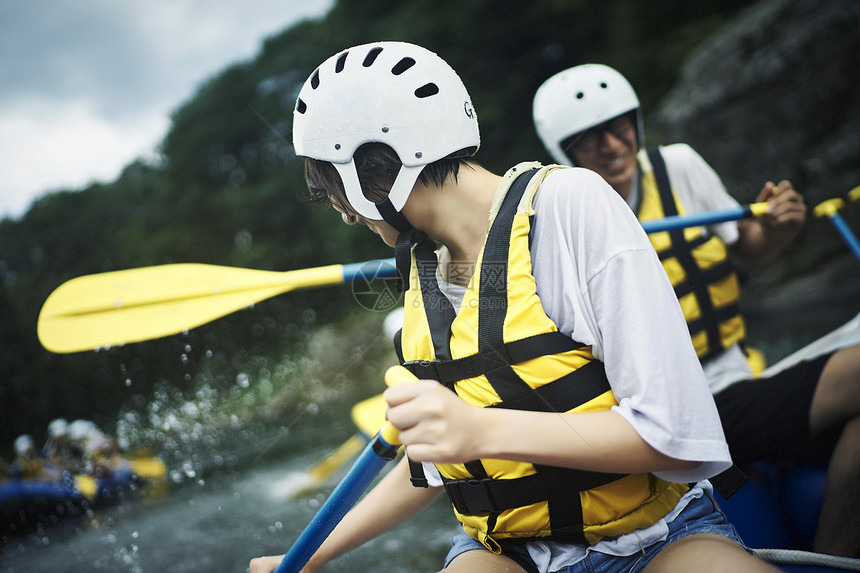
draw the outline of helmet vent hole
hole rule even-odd
[[[606,89],[608,86],[606,82],[602,82],[601,81],[600,86],[602,89]]]
[[[414,93],[418,98],[424,98],[429,97],[435,95],[439,93],[439,89],[436,84],[431,82],[424,85],[416,89]]]
[[[362,64],[364,67],[368,67],[372,66],[377,57],[383,51],[383,47],[376,47],[369,51]]]
[[[296,110],[298,113],[303,114],[307,111],[307,107],[304,101],[300,99],[297,100]]]
[[[317,89],[320,83],[319,74],[319,70],[315,71],[311,78],[310,82],[311,86],[313,89]]]
[[[584,93],[580,91],[581,92],[577,92],[575,97],[577,98],[575,99],[583,99],[584,97]]]
[[[335,73],[339,73],[343,71],[348,53],[348,51],[339,57],[336,62],[335,69]]]
[[[414,66],[416,62],[413,58],[409,57],[404,57],[391,70],[394,75],[399,75],[403,73],[413,66]]]

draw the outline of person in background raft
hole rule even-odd
[[[87,473],[99,477],[106,477],[112,474],[114,470],[115,456],[118,454],[115,441],[112,437],[107,435],[94,423],[88,420],[78,419],[69,424],[68,432],[74,447],[81,449],[83,453],[83,470]]]
[[[68,430],[69,424],[64,418],[57,418],[48,423],[48,438],[42,450],[43,457],[51,462],[54,466],[74,474],[81,472],[83,465],[83,450],[78,444],[73,442]]]
[[[796,237],[805,221],[806,210],[802,196],[795,191],[789,181],[765,184],[757,200],[769,202],[767,213],[758,218],[669,233],[656,233],[649,235],[676,290],[706,376],[717,405],[733,460],[742,468],[760,459],[780,463],[829,463],[826,492],[815,539],[815,551],[851,557],[860,556],[860,411],[860,347],[850,347],[800,364],[770,378],[755,378],[744,353],[745,324],[737,305],[740,287],[728,258],[736,257],[749,264],[773,258]],[[737,206],[716,173],[693,149],[683,143],[644,150],[642,115],[637,96],[628,81],[618,72],[604,65],[590,64],[570,68],[548,79],[537,91],[532,106],[537,133],[556,162],[588,168],[602,176],[642,220]]]
[[[716,409],[688,337],[679,305],[647,237],[629,210],[600,177],[587,170],[521,163],[499,177],[470,159],[479,146],[478,122],[468,93],[456,73],[438,55],[410,43],[382,42],[349,48],[325,61],[302,86],[295,109],[293,133],[296,153],[306,158],[306,177],[312,202],[333,205],[347,224],[364,224],[395,250],[406,291],[405,312],[398,350],[402,363],[421,379],[386,389],[389,421],[399,429],[407,454],[344,518],[305,566],[308,572],[407,520],[446,491],[464,531],[453,540],[444,571],[657,571],[672,567],[703,572],[719,567],[747,571],[775,570],[749,553],[714,502],[708,479],[731,465]],[[273,571],[281,557],[253,558],[252,573]]]
[[[14,443],[16,457],[11,466],[11,474],[13,479],[41,481],[57,481],[61,479],[62,472],[49,463],[40,453],[36,447],[33,437],[27,433],[17,437]]]

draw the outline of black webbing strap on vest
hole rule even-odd
[[[715,310],[707,286],[720,278],[730,275],[733,270],[731,263],[727,260],[706,270],[700,268],[693,256],[692,250],[707,241],[709,237],[701,237],[688,243],[683,229],[668,230],[672,247],[658,254],[661,261],[675,257],[685,271],[686,279],[674,287],[678,300],[690,293],[694,293],[700,310],[700,317],[687,323],[691,337],[703,329],[707,334],[709,352],[699,360],[705,360],[723,351],[719,326],[723,322],[739,314],[739,306],[735,303]],[[646,150],[651,164],[665,217],[678,215],[677,207],[671,187],[665,162],[658,148],[653,147]]]
[[[529,505],[550,499],[552,481],[537,473],[514,479],[494,480],[489,478],[477,479],[445,480],[445,487],[454,507],[459,513],[469,515],[484,513],[500,513],[506,510]],[[572,479],[566,475],[564,479],[564,488],[577,492],[587,490],[608,483],[606,474],[590,472],[576,472],[577,479]]]
[[[719,474],[710,478],[709,481],[717,492],[726,500],[736,493],[746,482],[748,478],[744,471],[734,464]]]
[[[395,258],[398,277],[398,290],[403,293],[408,289],[411,271],[411,259],[414,247],[417,271],[424,307],[436,311],[426,313],[432,341],[434,345],[434,353],[437,358],[450,360],[450,327],[456,315],[452,305],[442,292],[436,279],[436,270],[438,262],[434,243],[425,233],[413,230],[399,234],[395,247]],[[412,486],[424,488],[429,486],[421,463],[408,459],[411,477]],[[402,331],[398,330],[395,336],[395,348],[400,362],[404,363],[402,348]],[[432,376],[420,375],[413,371],[420,378],[432,378]]]
[[[580,368],[556,380],[495,405],[488,407],[496,408],[532,411],[566,412],[602,395],[610,389],[602,363],[594,360]]]
[[[552,331],[505,343],[495,353],[488,355],[475,354],[457,359],[444,361],[412,361],[402,364],[419,378],[437,380],[451,389],[456,381],[480,376],[489,371],[512,364],[518,364],[548,354],[557,354],[578,349],[583,346],[560,332]]]

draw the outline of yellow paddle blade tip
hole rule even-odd
[[[835,198],[824,201],[816,206],[813,211],[814,215],[817,217],[822,217],[824,216],[831,217],[837,213],[842,208],[844,204],[843,200],[839,198]]]
[[[853,201],[860,199],[860,186],[858,186],[851,190],[848,194],[849,199]]]

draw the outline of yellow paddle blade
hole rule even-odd
[[[161,480],[165,479],[167,471],[165,463],[161,459],[153,457],[145,458],[133,458],[128,460],[129,465],[133,473],[138,476],[147,480]]]
[[[382,395],[382,393],[357,403],[352,409],[351,416],[353,421],[357,427],[363,434],[369,438],[373,437],[384,423],[387,404]]]
[[[384,423],[387,404],[380,394],[357,403],[352,409],[351,416],[359,431],[334,451],[317,462],[308,470],[307,474],[310,479],[310,484],[298,491],[297,495],[321,484],[340,469],[345,464],[359,454],[369,439],[373,437]]]
[[[53,352],[68,353],[153,339],[183,332],[287,291],[343,282],[342,264],[283,272],[236,268],[213,265],[188,263],[153,266],[84,276],[69,280],[54,291],[43,305],[38,322],[38,336],[44,347]]]
[[[308,476],[318,484],[323,482],[336,472],[347,462],[356,456],[364,447],[367,441],[361,434],[355,434],[333,452],[313,465],[308,471]]]
[[[96,498],[98,487],[95,478],[90,475],[76,475],[74,478],[75,484],[75,488],[86,498],[91,501]]]

